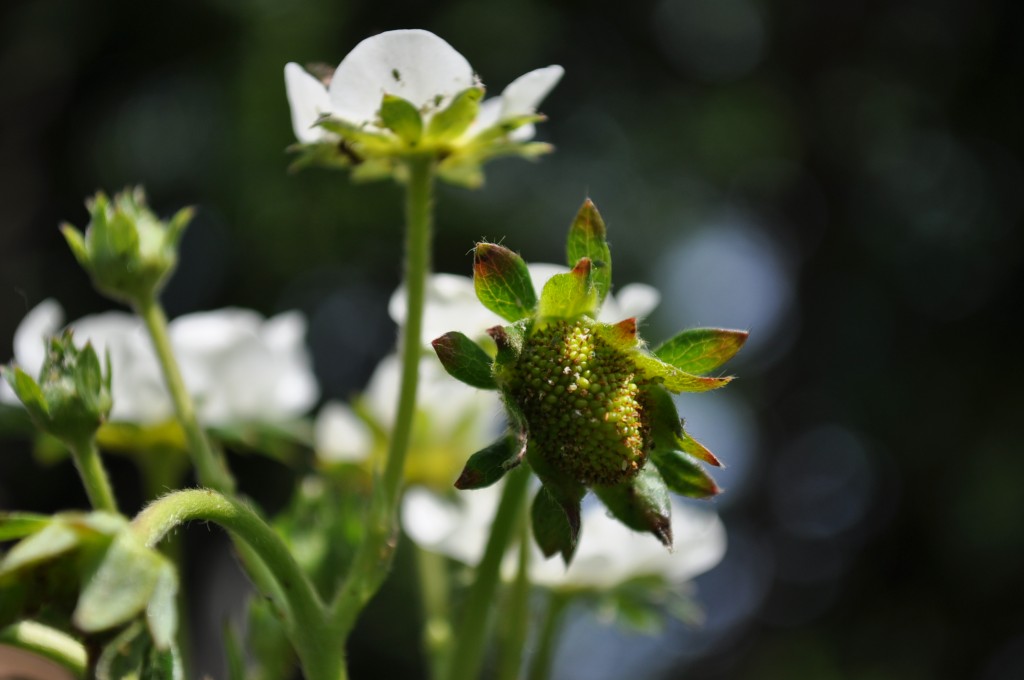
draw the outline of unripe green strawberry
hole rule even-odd
[[[553,466],[583,484],[611,485],[635,477],[646,461],[651,426],[645,413],[644,378],[628,355],[604,341],[595,330],[596,323],[585,318],[575,321],[557,320],[534,332],[525,340],[521,354],[514,368],[507,372],[508,393],[523,414],[531,437],[543,457]]]

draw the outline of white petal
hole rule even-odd
[[[383,95],[387,93],[405,98],[417,107],[429,111],[437,110],[446,106],[454,95],[474,85],[475,81],[472,68],[463,56],[438,36],[424,30],[397,30],[383,33],[363,40],[342,61],[334,73],[329,89],[331,104],[336,115],[357,124],[372,122],[376,117]]]
[[[540,103],[555,86],[564,74],[564,69],[560,66],[554,65],[532,71],[521,76],[507,86],[501,96],[502,106],[500,114],[501,119],[519,115],[535,113]],[[510,138],[517,141],[524,141],[532,138],[535,133],[535,127],[532,123],[516,129],[510,134]]]
[[[297,64],[292,62],[285,65],[285,77],[286,91],[290,106],[293,129],[297,139],[304,143],[315,143],[329,136],[325,130],[313,125],[322,114],[331,112],[331,104],[326,87],[316,78],[307,72]]]
[[[658,290],[651,286],[641,283],[632,283],[624,286],[615,293],[614,297],[608,296],[599,316],[600,320],[609,323],[614,323],[630,317],[644,318],[654,310],[660,301],[660,294]]]
[[[55,333],[59,329],[64,316],[63,309],[57,301],[51,298],[41,302],[28,312],[16,329],[13,340],[14,357],[21,368],[34,378],[38,375],[46,355],[45,338]],[[84,338],[75,338],[77,344],[84,344]]]
[[[505,118],[518,115],[535,113],[540,103],[556,85],[564,74],[564,70],[561,66],[553,65],[531,71],[521,76],[508,85],[502,93],[501,98],[502,104],[501,117]]]
[[[334,401],[324,404],[316,418],[314,433],[315,448],[318,456],[328,462],[359,462],[364,460],[370,455],[373,443],[372,434],[366,424],[347,406],[339,402]]]

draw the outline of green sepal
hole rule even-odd
[[[167,223],[167,230],[165,238],[166,244],[171,247],[177,248],[186,229],[191,222],[195,215],[195,208],[190,206],[179,209]]]
[[[537,113],[525,114],[503,118],[498,122],[491,126],[482,130],[474,136],[472,140],[474,144],[489,144],[508,136],[513,131],[527,125],[543,122],[548,119],[545,115]]]
[[[68,223],[62,223],[60,229],[66,241],[76,260],[82,268],[87,268],[89,260],[89,255],[84,236],[81,232]]]
[[[665,483],[671,491],[684,496],[694,498],[710,498],[720,493],[719,487],[703,468],[695,461],[690,459],[685,453],[670,448],[656,447],[650,452],[651,460],[657,468]]]
[[[656,386],[648,390],[650,419],[652,430],[652,438],[658,446],[670,448],[677,448],[694,457],[716,467],[723,467],[718,458],[702,444],[687,433],[684,428],[684,424],[678,414],[675,404],[667,391],[660,387]],[[668,443],[674,441],[674,447]]]
[[[497,244],[483,242],[477,244],[474,250],[474,285],[478,299],[486,308],[512,323],[532,315],[537,303],[536,294],[525,261],[516,252]]]
[[[732,377],[709,377],[692,375],[660,360],[660,359],[642,352],[636,352],[633,356],[634,362],[649,379],[660,380],[666,389],[674,393],[685,392],[705,392],[723,387],[732,381]]]
[[[380,117],[384,127],[388,128],[407,144],[411,146],[419,142],[423,132],[423,122],[419,112],[415,106],[406,99],[394,95],[384,94],[380,109]]]
[[[461,332],[453,331],[433,340],[431,344],[445,370],[453,377],[471,386],[483,389],[498,389],[492,371],[493,360],[480,346]]]
[[[392,158],[384,157],[369,158],[353,166],[351,170],[351,179],[355,184],[369,183],[391,178],[402,174],[397,172],[398,167]]]
[[[383,154],[391,152],[395,145],[394,139],[388,135],[367,130],[362,127],[340,119],[324,115],[315,124],[328,131],[338,135],[359,154],[359,158],[352,160],[361,160],[366,155]]]
[[[547,487],[542,486],[536,495],[531,506],[531,520],[534,538],[543,555],[549,558],[559,553],[567,567],[570,564],[578,544],[580,528],[580,509],[571,507],[567,510],[551,492]]]
[[[612,273],[610,251],[606,238],[606,229],[605,224],[593,202],[589,198],[584,201],[570,228],[567,243],[567,264],[572,267],[582,258],[587,258],[591,261],[592,269],[590,274],[592,283],[596,290],[598,308],[602,304],[610,289]]]
[[[593,316],[598,308],[597,292],[592,282],[591,274],[593,268],[590,259],[582,258],[569,273],[553,275],[544,285],[538,306],[538,317],[542,319],[574,319],[585,314]]]
[[[347,169],[352,167],[354,163],[359,163],[362,159],[351,150],[345,141],[328,143],[324,142],[309,144],[294,144],[288,147],[285,151],[298,154],[297,158],[288,165],[288,173],[295,173],[308,167],[322,167],[336,169]]]
[[[535,538],[544,555],[548,557],[560,552],[566,565],[570,563],[578,543],[581,526],[581,503],[587,488],[582,484],[552,467],[533,446],[528,446],[526,456],[532,468],[543,484],[542,491],[535,499],[531,512]]]
[[[493,484],[502,478],[506,473],[520,464],[525,453],[525,446],[521,438],[510,434],[501,438],[487,447],[473,454],[468,460],[461,474],[454,484],[457,489],[467,490],[484,488]]]
[[[684,331],[660,345],[653,352],[658,358],[680,370],[693,374],[702,374],[717,368],[733,357],[742,347],[750,334],[746,331],[710,328],[699,328]]]
[[[18,539],[39,532],[52,521],[49,516],[32,513],[20,512],[0,512],[0,542]]]
[[[428,123],[426,135],[431,141],[440,142],[446,142],[456,139],[466,132],[477,117],[479,109],[479,105],[484,93],[483,89],[479,87],[471,87],[457,94],[446,108],[436,113]]]
[[[475,189],[480,187],[484,184],[485,176],[479,163],[464,161],[452,155],[453,162],[442,162],[438,164],[437,169],[438,177],[448,183],[470,189]]]
[[[614,324],[596,324],[595,328],[598,335],[606,342],[616,349],[627,351],[637,349],[640,345],[637,328],[637,320],[634,316]]]
[[[669,548],[672,544],[671,514],[668,490],[665,481],[651,466],[645,466],[636,477],[631,480],[610,486],[595,485],[591,488],[616,518],[631,529],[651,533]]]
[[[104,378],[99,359],[91,343],[87,342],[77,356],[77,364],[73,375],[76,391],[87,410],[94,412],[109,411],[111,406],[109,393],[104,393],[104,388],[109,389],[109,381]]]
[[[46,422],[49,416],[49,407],[46,399],[39,385],[34,379],[18,366],[2,367],[3,376],[31,416],[37,422]]]

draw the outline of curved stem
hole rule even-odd
[[[404,279],[407,296],[406,320],[400,341],[402,365],[401,382],[396,415],[383,474],[376,481],[368,513],[366,534],[356,553],[351,570],[331,606],[332,620],[345,635],[351,630],[359,613],[384,581],[390,568],[397,540],[397,517],[401,483],[410,441],[416,402],[426,284],[430,268],[430,246],[432,235],[432,196],[434,167],[431,157],[418,157],[407,160],[409,176],[406,192],[406,254]]]
[[[292,643],[298,654],[307,678],[311,680],[340,680],[346,678],[343,646],[337,633],[327,622],[323,606],[311,583],[279,536],[248,505],[205,488],[174,492],[151,503],[132,521],[132,530],[149,546],[155,545],[172,529],[188,521],[199,520],[211,521],[223,527],[249,546],[277,582],[279,595],[284,598],[285,623]]]
[[[98,448],[93,437],[81,442],[68,442],[68,446],[81,478],[91,504],[94,509],[117,513],[118,509],[114,494],[106,472],[101,460]]]
[[[21,621],[0,630],[0,644],[5,644],[32,652],[62,666],[78,678],[86,678],[88,660],[85,648],[75,639],[60,631],[32,621]]]
[[[213,449],[198,422],[192,400],[184,383],[181,372],[171,346],[166,316],[158,300],[152,296],[137,301],[135,306],[137,312],[145,322],[163,371],[166,384],[172,398],[177,415],[186,435],[189,453],[196,468],[198,479],[202,485],[224,493],[234,493],[235,482],[224,461]]]
[[[556,592],[551,592],[546,615],[539,634],[539,646],[530,666],[529,680],[548,680],[551,670],[558,639],[564,614],[570,601],[570,596]]]
[[[520,674],[526,638],[529,625],[529,605],[530,593],[529,572],[531,533],[529,527],[527,505],[522,504],[519,534],[519,557],[516,578],[508,592],[506,609],[507,613],[503,621],[505,625],[498,678],[502,680],[518,680]]]
[[[503,558],[520,520],[528,486],[530,470],[527,466],[521,465],[506,475],[502,497],[495,516],[484,555],[476,570],[476,577],[467,596],[462,616],[456,631],[455,644],[447,674],[448,680],[469,680],[478,677],[483,658],[489,615],[500,578],[500,569]]]

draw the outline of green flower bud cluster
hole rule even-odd
[[[131,304],[158,294],[176,266],[180,239],[193,214],[192,208],[182,209],[166,222],[162,222],[147,206],[144,192],[140,187],[117,194],[112,201],[102,191],[86,204],[91,218],[84,234],[68,224],[62,225],[62,231],[77,260],[90,275],[97,289],[111,298]]]
[[[508,392],[524,416],[539,453],[554,467],[585,484],[615,484],[635,476],[646,462],[650,428],[640,387],[647,382],[626,354],[603,341],[588,320],[582,319],[572,323],[561,319],[534,333],[525,343]]]
[[[112,406],[109,365],[104,377],[97,355],[89,342],[80,350],[73,344],[71,331],[66,331],[61,335],[50,339],[47,344],[47,353],[37,381],[18,367],[4,368],[4,376],[38,427],[52,435],[74,444],[91,439],[107,417]]]

